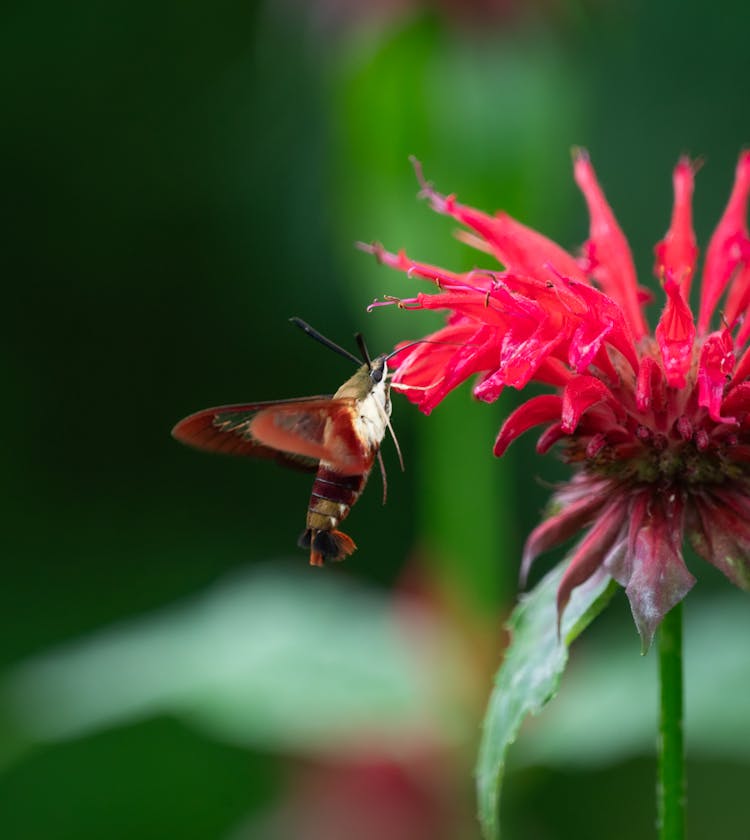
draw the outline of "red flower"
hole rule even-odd
[[[706,251],[696,327],[688,299],[697,257],[691,206],[695,167],[685,158],[674,168],[674,207],[669,231],[656,248],[655,270],[666,299],[656,328],[651,335],[642,309],[651,296],[639,287],[629,246],[603,194],[586,152],[576,153],[574,171],[590,212],[590,235],[579,258],[502,212],[489,216],[436,192],[418,173],[425,196],[437,212],[451,216],[468,228],[460,238],[495,257],[504,268],[454,273],[387,252],[380,245],[364,246],[385,264],[434,283],[438,291],[395,302],[403,308],[448,310],[447,325],[429,337],[432,342],[408,347],[396,359],[393,385],[427,413],[468,376],[480,374],[473,394],[482,401],[494,401],[506,385],[519,389],[534,381],[553,387],[553,393],[532,397],[513,412],[500,429],[493,452],[500,457],[517,436],[536,425],[547,424],[536,446],[541,454],[559,442],[565,460],[574,465],[577,473],[554,497],[553,514],[531,533],[524,552],[522,578],[538,554],[588,528],[573,552],[557,596],[560,616],[574,588],[602,568],[626,588],[636,623],[646,647],[665,613],[683,598],[696,582],[683,561],[682,546],[685,533],[697,553],[720,569],[734,584],[750,590],[750,350],[745,349],[750,338],[750,245],[746,217],[750,180],[750,151],[740,155],[732,195]],[[726,290],[720,317],[717,307]]]

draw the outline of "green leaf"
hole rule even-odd
[[[617,586],[607,575],[598,574],[574,591],[563,617],[561,638],[559,638],[556,599],[558,586],[566,564],[562,563],[541,581],[533,591],[523,597],[511,616],[508,626],[512,639],[497,677],[483,725],[483,733],[476,773],[479,815],[484,834],[490,840],[499,837],[499,807],[500,791],[508,747],[513,743],[523,721],[528,714],[537,714],[555,694],[568,658],[568,648],[573,641],[607,604]]]
[[[465,738],[470,724],[459,696],[447,687],[464,685],[469,678],[459,640],[417,603],[401,601],[396,606],[386,594],[351,584],[337,575],[285,570],[276,565],[225,581],[190,601],[96,633],[24,662],[7,674],[0,686],[0,762],[14,760],[24,747],[81,737],[93,732],[160,715],[174,715],[214,737],[236,745],[308,754],[357,748],[363,737],[374,738],[382,750],[402,754],[406,745],[426,736],[432,742]]]

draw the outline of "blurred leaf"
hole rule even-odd
[[[515,739],[523,721],[528,714],[537,714],[555,694],[568,658],[568,646],[606,605],[615,589],[608,576],[597,575],[576,589],[565,611],[562,624],[562,640],[558,635],[556,596],[559,583],[566,565],[564,561],[523,598],[512,614],[508,627],[513,636],[498,674],[483,725],[483,734],[476,774],[479,805],[479,816],[486,838],[499,837],[499,798],[507,750]]]
[[[606,765],[654,752],[657,717],[658,690],[655,656],[639,657],[637,640],[633,631],[627,638],[587,638],[557,702],[524,736],[518,752],[522,764],[597,766]],[[746,596],[735,592],[708,602],[686,600],[685,643],[685,731],[690,758],[750,761],[750,728],[747,723],[750,688],[750,658],[747,653],[747,639],[750,634],[750,604]]]
[[[429,614],[414,604],[399,601],[398,608],[383,595],[357,587],[333,576],[281,570],[277,566],[222,583],[195,601],[102,632],[21,664],[6,677],[2,690],[3,730],[19,732],[28,744],[73,738],[104,728],[164,713],[176,714],[225,741],[280,750],[323,752],[356,748],[375,740],[380,750],[398,755],[427,740],[431,744],[460,737],[466,722],[448,686],[464,687],[468,680],[457,645]]]

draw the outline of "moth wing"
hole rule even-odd
[[[179,441],[195,448],[221,453],[275,460],[282,465],[304,471],[314,471],[323,459],[343,473],[354,474],[360,471],[366,459],[353,425],[354,400],[348,399],[333,399],[325,397],[313,397],[305,399],[240,405],[221,406],[203,410],[185,418],[174,427],[171,434]]]
[[[216,453],[270,459],[290,468],[310,472],[316,470],[320,456],[306,447],[304,452],[292,452],[283,450],[259,440],[250,430],[253,420],[259,413],[284,406],[299,410],[313,409],[331,399],[327,397],[312,397],[294,400],[219,406],[202,410],[182,419],[172,430],[172,436],[182,443],[197,449]]]

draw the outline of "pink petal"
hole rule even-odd
[[[734,364],[733,342],[729,329],[724,329],[709,336],[704,343],[701,353],[698,367],[699,405],[708,409],[711,419],[719,423],[736,423],[736,419],[732,417],[721,417],[720,410],[725,388],[732,375]]]
[[[745,263],[738,271],[730,287],[727,299],[725,316],[728,323],[733,327],[737,324],[741,325],[736,337],[738,345],[744,345],[750,337],[750,320],[747,316],[750,305],[750,252],[744,255]]]
[[[611,405],[616,406],[617,402],[611,392],[602,381],[593,376],[583,375],[571,381],[564,389],[562,405],[562,422],[563,430],[570,434],[574,432],[583,414],[591,407],[603,401],[607,402]]]
[[[391,268],[405,272],[410,276],[415,276],[435,282],[438,286],[449,288],[455,285],[462,285],[462,276],[441,268],[410,259],[403,249],[396,253],[389,252],[379,243],[360,243],[356,244],[360,250],[374,255],[378,262]]]
[[[679,284],[670,273],[664,281],[664,289],[667,295],[667,301],[656,329],[655,335],[661,352],[665,375],[669,386],[676,388],[684,388],[686,384],[686,375],[691,365],[695,330],[692,313],[684,298]]]
[[[593,273],[605,293],[620,305],[636,340],[640,340],[648,331],[639,302],[639,293],[635,269],[629,246],[599,185],[587,153],[581,150],[575,155],[574,172],[576,181],[586,200],[590,216],[590,246],[595,262]]]
[[[686,157],[679,161],[673,173],[674,203],[670,228],[664,238],[655,248],[656,257],[655,272],[659,279],[673,278],[679,286],[684,300],[689,300],[691,282],[698,254],[698,250],[692,224],[692,198],[694,182],[694,171],[690,162]]]
[[[570,342],[568,356],[569,364],[579,373],[585,371],[600,351],[604,340],[612,331],[614,324],[610,322],[593,324],[583,321],[576,330]],[[613,374],[614,370],[610,363],[608,373]],[[603,358],[607,358],[605,353]]]
[[[750,151],[745,151],[740,157],[736,169],[734,186],[724,213],[711,239],[706,253],[698,323],[698,329],[701,334],[707,332],[711,318],[723,291],[743,257],[748,245],[748,231],[746,219],[748,198],[750,194]]]
[[[427,198],[435,211],[441,214],[448,215],[477,232],[486,242],[500,263],[510,270],[543,280],[546,274],[545,263],[552,263],[559,271],[581,280],[586,280],[574,257],[560,246],[538,232],[529,228],[502,212],[493,217],[475,209],[458,203],[453,195],[445,196],[437,192],[422,176],[420,165],[414,164],[422,189],[421,195]]]
[[[728,393],[721,405],[721,410],[722,414],[734,415],[735,413],[741,419],[750,412],[750,383],[744,382],[733,388]]]
[[[558,359],[553,357],[548,357],[539,367],[536,372],[534,378],[535,381],[558,387],[563,387],[576,375],[562,362]]]
[[[448,326],[429,337],[429,342],[422,343],[396,356],[397,370],[393,378],[393,387],[404,394],[427,415],[452,389],[474,374],[497,363],[497,338],[493,327],[465,320]]]
[[[518,334],[512,326],[504,336],[501,347],[500,368],[504,382],[520,390],[528,384],[542,363],[565,338],[565,333],[546,320],[530,335]],[[483,398],[476,391],[476,397]]]
[[[552,447],[556,443],[563,438],[568,437],[567,433],[563,431],[562,423],[557,422],[547,428],[540,436],[537,441],[536,450],[538,454],[546,454]]]
[[[562,398],[557,395],[549,395],[545,394],[532,398],[520,406],[508,416],[500,430],[494,446],[494,453],[498,458],[505,452],[512,441],[533,426],[559,418],[562,405]]]
[[[746,380],[750,375],[750,347],[743,354],[736,365],[730,385],[733,386]]]
[[[506,382],[503,370],[494,370],[484,375],[474,387],[472,391],[474,397],[483,402],[490,403],[496,401],[506,387]]]
[[[636,383],[636,403],[639,410],[644,412],[653,406],[656,411],[660,411],[664,408],[666,401],[665,384],[661,368],[652,358],[646,356],[641,360]]]
[[[586,284],[571,281],[566,279],[567,288],[580,300],[581,308],[580,314],[582,321],[586,322],[592,332],[603,327],[609,327],[607,342],[622,354],[635,372],[638,367],[638,356],[632,334],[620,306],[611,298],[602,292]]]

